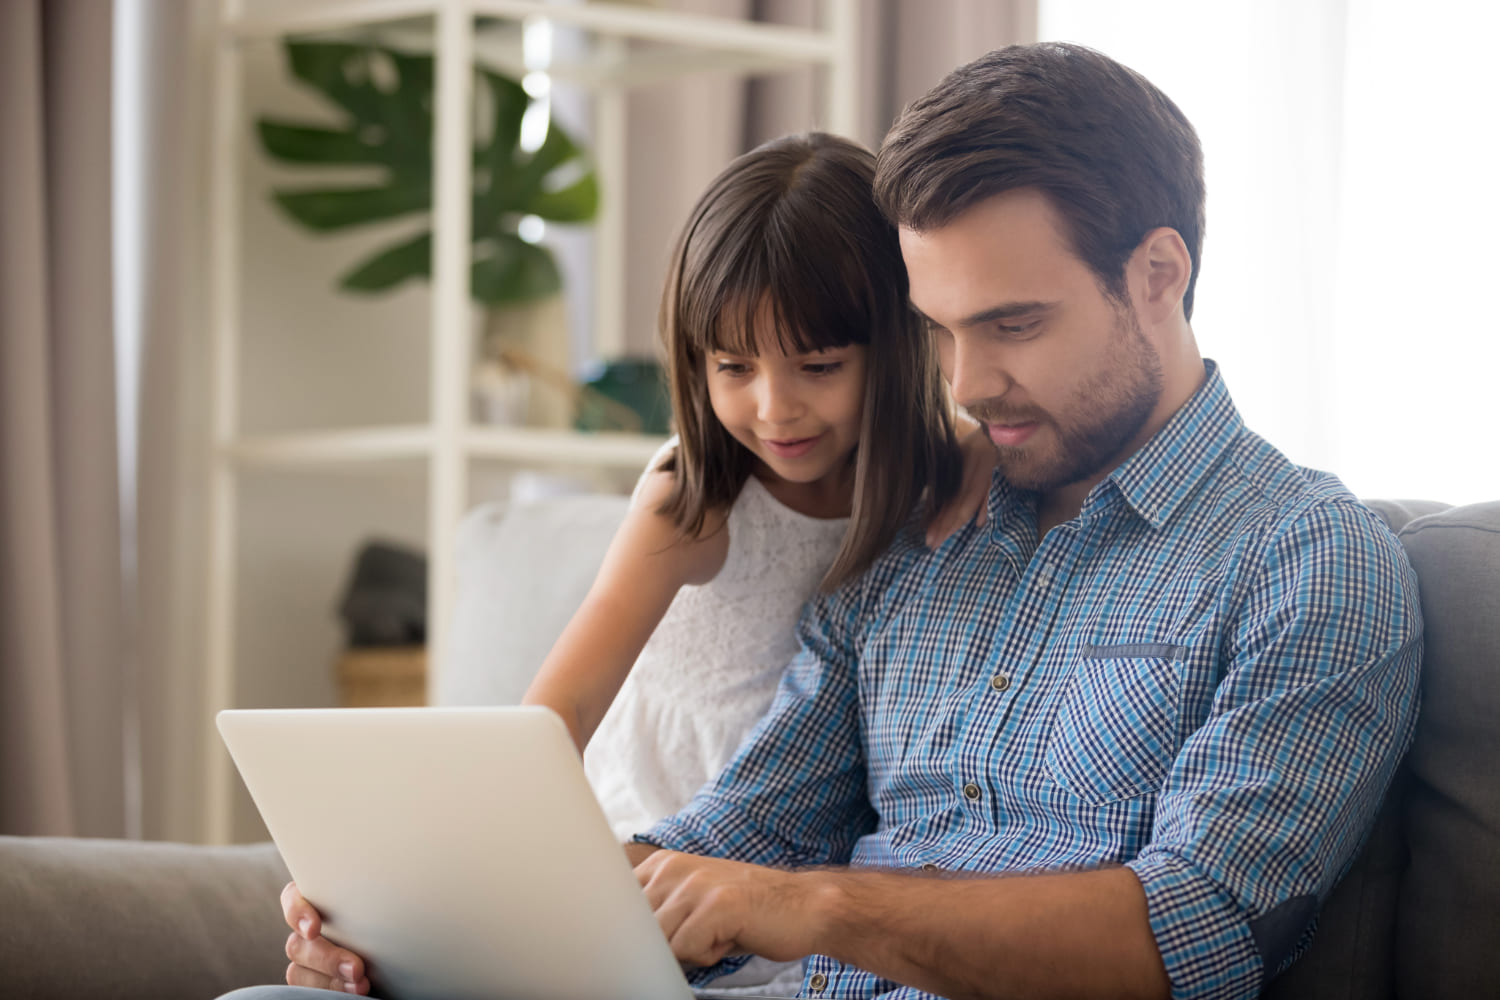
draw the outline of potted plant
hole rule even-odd
[[[578,144],[554,121],[549,122],[544,139],[533,151],[522,148],[522,121],[531,100],[518,82],[482,65],[475,65],[476,120],[473,156],[471,297],[485,312],[481,367],[492,378],[512,378],[525,371],[550,387],[531,391],[525,414],[531,423],[562,426],[571,420],[573,398],[555,388],[569,385],[565,329],[560,328],[561,275],[550,249],[523,237],[521,227],[528,216],[559,223],[581,223],[593,219],[598,205],[598,180]],[[272,199],[289,217],[313,232],[330,232],[431,212],[433,191],[434,55],[370,43],[285,39],[283,48],[291,75],[339,110],[342,121],[335,127],[262,116],[256,122],[261,147],[277,162],[309,167],[377,167],[383,174],[374,182],[276,189]],[[339,287],[355,293],[377,293],[431,275],[431,228],[382,248],[354,264],[339,278]]]

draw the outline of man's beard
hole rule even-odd
[[[1036,407],[1009,408],[1001,397],[966,409],[980,423],[1020,424],[1036,420],[1040,431],[1051,426],[1055,445],[1042,454],[1029,443],[1018,446],[996,445],[998,467],[1011,485],[1043,494],[1094,477],[1114,467],[1127,456],[1121,454],[1146,423],[1161,397],[1163,376],[1159,354],[1146,339],[1131,308],[1118,307],[1110,344],[1094,372],[1076,387],[1066,424]]]

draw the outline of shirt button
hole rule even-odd
[[[809,988],[814,992],[820,992],[826,988],[828,980],[825,974],[817,973],[810,977],[809,982]]]
[[[933,863],[929,862],[927,863],[923,863],[920,867],[922,871],[931,872],[939,871],[939,867]]]
[[[998,692],[1006,691],[1009,687],[1011,682],[1009,676],[1004,673],[998,673],[990,679],[990,684],[993,689]]]
[[[973,801],[978,801],[982,794],[979,786],[975,783],[969,782],[963,788],[963,793],[966,799]]]

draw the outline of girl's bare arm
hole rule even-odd
[[[656,511],[672,487],[671,473],[653,472],[647,477],[609,548],[590,591],[549,654],[523,698],[523,704],[549,706],[563,718],[581,753],[614,699],[639,654],[682,585],[708,582],[722,567],[728,548],[723,516],[711,517],[701,538],[681,539],[671,521]]]

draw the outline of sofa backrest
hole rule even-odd
[[[586,594],[628,505],[627,497],[611,495],[579,495],[514,504],[490,501],[466,514],[457,536],[455,607],[433,693],[436,705],[517,704],[540,664]]]

